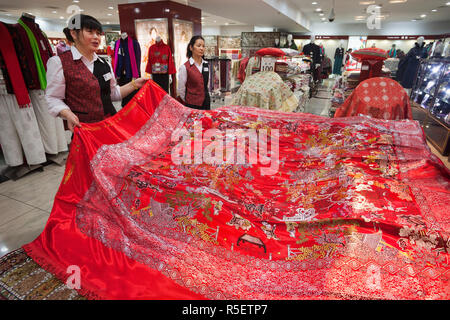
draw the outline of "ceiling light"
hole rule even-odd
[[[80,12],[83,12],[85,10],[83,9],[79,9]]]
[[[312,5],[317,5],[319,3],[316,2],[312,2]]]
[[[200,18],[203,20],[206,18],[202,17]]]
[[[106,14],[109,16],[112,16],[112,14],[110,13]]]
[[[450,2],[447,2],[446,5],[449,6],[450,6]]]
[[[360,1],[359,4],[362,5],[370,5],[375,3],[375,1]]]
[[[430,11],[434,12],[437,12],[437,9],[433,9]]]
[[[108,22],[107,20],[106,24],[110,24],[109,20]]]
[[[55,10],[53,11],[51,12],[55,14],[58,12]]]
[[[404,3],[408,1],[406,0],[390,0],[389,3],[394,4],[400,3]]]
[[[79,0],[73,0],[74,3],[79,3]]]
[[[109,6],[108,9],[113,10],[114,8],[115,7]]]
[[[426,14],[424,14],[420,15],[421,18],[425,18],[426,16]]]
[[[324,21],[327,19],[323,17],[323,18],[320,19]]]
[[[316,12],[321,12],[323,10],[320,8],[315,9]]]
[[[320,13],[319,16],[324,16],[324,13]]]
[[[228,26],[229,24],[230,23],[226,23],[224,24]]]
[[[64,19],[64,17],[62,16],[58,17],[61,19]]]
[[[414,22],[418,20],[415,19],[410,20]]]

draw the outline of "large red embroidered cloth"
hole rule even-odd
[[[207,112],[185,108],[150,81],[126,107],[113,117],[96,124],[85,124],[75,132],[64,176],[45,229],[39,238],[23,247],[35,261],[64,281],[72,274],[66,273],[68,266],[79,266],[81,270],[81,293],[91,298],[116,299],[355,299],[361,298],[392,299],[449,299],[449,228],[448,205],[450,201],[449,172],[427,147],[422,130],[416,121],[387,121],[362,117],[330,119],[306,114],[284,113],[254,108],[229,106]],[[205,163],[174,164],[171,155],[180,145],[171,138],[173,133],[185,132],[185,146],[192,144],[196,158],[218,141],[204,136],[200,147],[194,145],[194,138],[199,136],[199,123],[203,131],[214,128],[232,138],[229,129],[252,129],[270,132],[267,155],[273,155],[279,147],[279,163],[214,165]],[[271,167],[277,169],[269,175],[261,169]]]
[[[334,117],[346,117],[362,115],[367,115],[375,118],[389,120],[412,119],[412,113],[408,95],[401,85],[391,79],[383,77],[374,77],[361,82],[347,99],[342,106],[337,109]]]

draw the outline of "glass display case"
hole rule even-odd
[[[419,68],[418,73],[411,92],[411,97],[413,109],[413,118],[419,121],[423,127],[428,139],[439,152],[444,155],[448,155],[450,150],[449,144],[450,130],[450,58],[436,58],[422,61]]]

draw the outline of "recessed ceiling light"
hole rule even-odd
[[[404,3],[408,1],[406,0],[390,0],[389,3],[394,4],[400,3]]]
[[[321,18],[323,21],[327,19],[325,18]]]
[[[53,11],[51,12],[55,14],[58,12],[55,10]]]
[[[107,20],[106,24],[110,24],[109,20],[108,22]]]
[[[324,13],[320,13],[319,16],[324,16]]]
[[[7,13],[6,16],[11,16],[11,14],[9,13]]]
[[[323,10],[320,8],[315,9],[316,12],[321,12]]]
[[[229,23],[225,23],[225,25],[229,25]]]
[[[426,14],[424,14],[420,15],[421,18],[425,18],[426,16]]]
[[[112,14],[110,13],[106,14],[109,16],[112,16]]]
[[[206,18],[202,17],[200,18],[203,20]]]
[[[113,10],[114,8],[115,7],[109,6],[108,9]]]
[[[316,2],[312,2],[312,5],[317,5],[319,3]]]
[[[61,19],[64,19],[64,17],[62,16],[58,17]]]
[[[446,5],[449,6],[450,6],[450,2],[447,2]]]
[[[359,4],[362,5],[370,5],[375,3],[375,1],[360,1]]]
[[[410,20],[414,22],[418,20],[415,19]]]
[[[434,12],[437,12],[437,9],[433,9],[430,11]]]
[[[79,3],[79,0],[73,0],[74,3]]]
[[[136,8],[134,9],[135,13],[139,13],[140,11],[140,9],[138,8]]]
[[[85,10],[83,9],[79,9],[80,12],[83,12]]]

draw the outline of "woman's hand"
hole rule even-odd
[[[63,109],[59,114],[59,116],[67,120],[68,125],[68,129],[72,132],[74,132],[74,128],[77,127],[81,127],[78,117],[69,109]]]
[[[136,84],[136,87],[140,89],[141,88],[144,86],[148,79],[141,77],[135,80],[134,79],[135,86]]]

